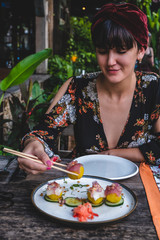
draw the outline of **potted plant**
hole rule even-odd
[[[11,71],[7,77],[3,79],[0,83],[0,89],[2,90],[2,94],[0,100],[0,104],[1,106],[6,91],[12,86],[19,85],[23,102],[17,97],[13,95],[11,100],[9,100],[9,103],[12,116],[12,119],[6,119],[2,120],[1,127],[3,127],[3,124],[7,122],[12,122],[12,127],[8,133],[8,138],[7,145],[14,148],[18,148],[19,141],[26,131],[29,131],[33,125],[33,116],[31,121],[29,121],[36,111],[38,109],[44,109],[45,100],[42,96],[43,91],[37,82],[33,83],[31,79],[30,79],[28,87],[25,82],[34,72],[38,65],[46,59],[50,57],[52,53],[52,49],[48,48],[36,53],[29,56],[20,61]],[[41,101],[39,101],[39,96],[41,96]],[[32,99],[30,98],[32,94]]]

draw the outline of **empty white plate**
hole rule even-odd
[[[87,155],[74,159],[83,164],[84,168],[84,175],[94,176],[106,178],[112,180],[117,180],[126,179],[132,177],[137,174],[139,170],[138,166],[134,163],[126,159],[119,157],[110,155],[90,154],[92,155]]]

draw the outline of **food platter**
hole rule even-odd
[[[91,187],[93,181],[97,181],[104,189],[108,185],[112,185],[113,181],[104,178],[87,176],[83,176],[80,180],[73,180],[69,178],[58,178],[41,184],[34,189],[31,195],[31,199],[34,206],[42,213],[56,220],[59,220],[63,222],[68,224],[85,225],[85,226],[99,224],[105,224],[110,223],[121,220],[131,214],[135,209],[137,205],[137,200],[136,196],[129,188],[122,184],[121,185],[123,189],[122,192],[124,200],[124,204],[120,206],[114,207],[110,207],[103,204],[102,206],[93,208],[93,212],[98,214],[98,217],[94,217],[94,219],[86,222],[79,222],[78,219],[73,217],[73,208],[65,205],[61,205],[58,203],[49,202],[44,199],[45,192],[47,187],[48,183],[55,181],[61,185],[65,187],[65,194],[64,198],[67,197],[71,197],[86,198],[87,194],[87,188]]]
[[[124,158],[119,157],[110,155],[94,154],[90,154],[92,155],[87,155],[74,159],[76,160],[80,163],[82,163],[84,167],[84,173],[85,175],[102,177],[105,178],[112,180],[120,180],[129,178],[134,176],[138,173],[139,169],[137,165],[134,163]]]
[[[93,212],[97,213],[99,216],[94,218],[93,220],[89,220],[86,222],[78,222],[77,218],[74,218],[72,208],[65,205],[61,206],[60,207],[59,203],[48,202],[44,199],[45,191],[49,182],[55,181],[65,188],[67,190],[64,197],[69,197],[69,196],[82,198],[86,198],[87,195],[86,192],[87,187],[76,187],[72,188],[73,184],[79,184],[79,186],[86,185],[91,186],[93,181],[97,181],[104,189],[108,185],[112,185],[113,181],[97,177],[85,176],[78,180],[72,180],[68,178],[61,178],[55,179],[45,183],[43,183],[35,188],[32,193],[31,197],[33,205],[41,212],[55,219],[63,221],[67,223],[75,224],[88,225],[108,223],[121,220],[131,214],[135,209],[137,205],[137,199],[134,193],[127,187],[121,184],[123,189],[122,191],[124,200],[124,204],[120,206],[116,207],[109,207],[104,204],[99,207],[93,208]]]

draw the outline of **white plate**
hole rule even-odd
[[[78,219],[73,217],[73,213],[72,208],[65,205],[61,206],[57,203],[49,202],[44,199],[45,191],[47,187],[48,182],[47,182],[40,185],[34,189],[31,196],[32,202],[38,210],[46,215],[58,220],[71,224],[89,225],[98,224],[109,223],[120,220],[126,217],[134,211],[137,205],[137,199],[134,193],[130,189],[125,186],[121,184],[123,189],[122,191],[124,200],[124,204],[120,206],[114,207],[109,207],[104,204],[99,207],[93,208],[93,212],[98,214],[100,216],[94,218],[93,220],[89,220],[86,222],[79,222]],[[60,178],[49,181],[50,182],[55,181],[64,187],[69,190],[65,193],[64,199],[66,197],[72,197],[87,198],[87,188],[91,187],[93,181],[98,181],[99,184],[105,189],[107,185],[111,185],[113,182],[109,180],[102,178],[88,176],[84,176],[79,180],[72,180],[68,178]],[[71,190],[70,187],[71,186],[78,183],[84,185],[90,185],[81,188],[79,187],[74,187],[74,190]]]
[[[76,160],[84,165],[84,175],[96,176],[106,178],[112,180],[120,180],[132,177],[137,174],[139,170],[138,166],[134,163],[126,159],[120,157],[108,155],[92,154],[90,155],[88,155],[80,157],[75,159]]]

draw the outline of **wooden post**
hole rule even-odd
[[[48,48],[48,2],[47,0],[43,0],[44,14],[44,16],[36,16],[36,35],[36,52],[40,51],[46,48]],[[47,70],[48,60],[45,60],[37,67],[36,72],[40,74],[41,73],[47,73]]]
[[[48,0],[48,47],[53,49],[53,20],[54,22],[53,16],[53,12],[54,8],[53,4],[53,0]]]

